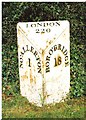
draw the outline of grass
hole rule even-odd
[[[86,108],[85,107],[84,98],[72,99],[66,100],[65,102],[54,104],[56,105],[48,105],[41,107],[43,108],[35,106],[30,103],[29,102],[26,98],[16,95],[18,96],[12,96],[8,97],[8,96],[3,97],[2,104],[2,118],[81,118],[83,120],[85,117],[85,112]]]

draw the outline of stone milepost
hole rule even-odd
[[[56,103],[61,101],[64,100],[69,92],[70,84],[70,45],[69,22],[65,20],[63,21],[54,21],[34,22],[21,22],[17,24],[17,28],[18,48],[19,67],[20,83],[20,89],[21,95],[26,97],[31,103],[36,105],[38,106],[42,106],[47,104]]]

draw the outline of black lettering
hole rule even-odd
[[[58,57],[58,65],[60,65],[62,61],[61,57],[59,55]]]
[[[45,33],[45,29],[41,29],[41,33]]]
[[[54,68],[55,67],[57,66],[57,62],[56,58],[54,58],[55,62]]]
[[[62,50],[61,51],[63,52],[65,47],[63,46]]]
[[[23,61],[23,57],[24,53],[21,52],[20,56],[20,60],[21,58]]]
[[[65,65],[66,68],[69,64],[69,62],[66,62]]]
[[[33,51],[34,49],[31,45],[31,52],[34,53]]]
[[[61,44],[58,44],[58,50],[61,50]]]
[[[29,67],[31,67],[30,60],[30,58],[28,58],[29,63]]]
[[[38,73],[41,73],[41,67],[38,68]]]
[[[50,70],[49,66],[47,67],[46,68],[46,73],[49,72],[50,72]]]
[[[46,58],[47,62],[46,63],[46,73],[49,72],[50,72],[49,61],[50,61],[50,57],[48,55]]]
[[[36,50],[34,53],[35,57],[39,54],[38,53]]]
[[[37,27],[42,26],[42,23],[37,23]]]
[[[39,55],[36,59],[36,60],[40,60]]]
[[[45,28],[46,27],[48,26],[48,23],[45,23],[43,24]]]
[[[47,28],[46,31],[47,32],[49,33],[51,30],[50,28]]]
[[[23,61],[23,58],[21,56],[20,59],[21,60]]]
[[[59,25],[59,26],[61,25],[57,22],[53,23],[55,22],[50,22],[52,23],[40,23],[34,24],[36,23],[32,24],[31,23],[31,27],[44,27],[51,26],[51,27]],[[28,24],[26,24],[27,29],[28,28]]]
[[[68,56],[65,56],[65,61],[67,61],[68,60]]]
[[[20,56],[23,56],[24,54],[22,51]]]
[[[56,24],[60,26],[60,25],[57,21]]]
[[[20,60],[20,67],[23,68],[23,53],[21,51]]]
[[[57,45],[54,45],[54,51],[58,50],[57,49]]]
[[[48,56],[47,55],[46,60],[49,60],[50,62],[50,57]]]
[[[23,58],[20,58],[20,68],[23,68]]]
[[[24,53],[26,52],[24,47],[22,48]]]
[[[23,68],[23,64],[20,60],[20,68]]]
[[[46,62],[46,73],[49,72],[50,72],[49,62]]]
[[[38,73],[41,73],[41,64],[40,60],[37,64],[38,68],[36,69],[38,69]]]
[[[62,59],[59,55],[56,60],[56,58],[54,58],[55,62],[54,68],[55,67],[61,64],[62,63]]]
[[[52,27],[54,26],[54,22],[48,24]]]
[[[42,67],[41,66],[40,60],[37,64],[38,67]]]
[[[49,51],[50,56],[51,55],[53,54],[53,50],[51,48]]]
[[[31,24],[31,27],[36,27],[36,24]]]
[[[28,24],[26,24],[26,28],[28,28]]]
[[[62,53],[65,55],[67,55],[68,54],[67,49]]]
[[[38,29],[36,29],[36,33],[40,33],[40,30]]]
[[[46,66],[49,66],[49,61],[47,61],[46,64]]]
[[[29,51],[28,46],[27,44],[26,47],[27,48],[26,51]]]
[[[38,69],[38,73],[41,73],[41,63],[40,59],[37,63],[38,68],[36,69]]]

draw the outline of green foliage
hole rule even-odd
[[[18,63],[17,44],[17,40],[16,27],[18,22],[28,22],[37,21],[60,20],[69,20],[70,24],[70,48],[71,56],[70,54],[71,62],[70,60],[71,69],[70,67],[71,75],[71,84],[70,93],[71,97],[78,97],[86,94],[84,93],[85,85],[85,78],[86,80],[85,72],[85,68],[84,68],[86,60],[84,54],[85,56],[84,50],[85,52],[85,38],[84,40],[85,34],[84,30],[85,22],[84,13],[86,12],[85,9],[85,5],[86,3],[69,3],[63,2],[65,3],[49,2],[41,3],[43,2],[3,2],[2,5],[2,35],[3,33],[2,40],[3,44],[2,49],[2,75],[3,93],[4,93],[8,95],[12,94],[19,93],[19,78],[18,73],[19,75],[18,68]]]
[[[18,67],[18,59],[17,55],[18,57],[17,51],[17,47],[14,45],[7,45],[9,46],[3,45],[3,46],[2,50],[3,48],[2,55],[2,62],[3,60],[2,67],[3,67],[2,70],[2,79],[3,93],[7,95],[14,95],[19,93],[19,82]]]
[[[76,96],[78,97],[84,94],[86,93],[84,93],[85,89],[84,91],[85,85],[84,87],[85,83],[85,74],[84,63],[85,59],[83,53],[84,55],[84,47],[85,46],[81,45],[72,44],[72,46],[71,50],[72,48],[71,53],[71,65],[70,63],[71,67],[71,87],[70,92],[71,96],[77,97]]]

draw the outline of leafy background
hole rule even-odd
[[[71,98],[85,96],[86,94],[84,91],[85,91],[85,84],[86,74],[85,69],[86,63],[85,65],[86,60],[85,47],[85,22],[85,15],[86,11],[85,9],[86,3],[82,2],[79,3],[79,2],[68,3],[64,2],[2,2],[2,91],[3,95],[10,96],[20,95],[19,82],[19,77],[18,62],[18,58],[17,39],[17,32],[16,27],[18,22],[29,22],[36,21],[34,22],[43,21],[49,21],[68,20],[70,23],[70,50],[71,48],[70,54],[71,62],[70,60],[71,69],[70,67],[71,81],[70,96]]]

